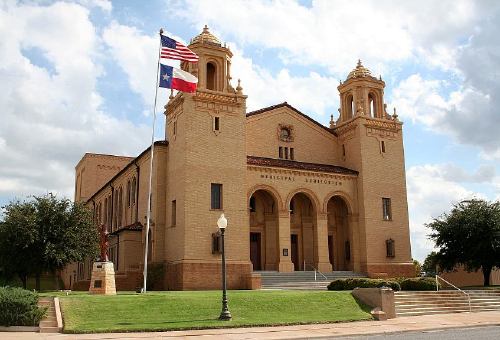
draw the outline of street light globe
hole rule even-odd
[[[222,213],[217,221],[217,226],[218,224],[219,229],[225,229],[227,226],[227,219],[225,217],[224,213]]]

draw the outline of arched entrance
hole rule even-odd
[[[295,271],[302,270],[313,270],[315,267],[315,263],[317,248],[314,237],[316,225],[316,209],[311,199],[305,193],[299,192],[292,197],[289,204],[290,206],[290,254],[293,265]]]
[[[272,193],[263,189],[259,189],[252,194],[249,201],[250,247],[250,259],[252,263],[254,271],[265,270],[278,270],[279,261],[278,218],[278,204]]]
[[[328,229],[328,252],[330,264],[332,264],[332,269],[335,271],[352,271],[354,267],[353,264],[353,232],[352,227],[349,223],[348,217],[349,213],[347,204],[341,196],[332,196],[327,203]]]

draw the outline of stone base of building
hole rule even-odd
[[[368,277],[373,278],[383,278],[406,277],[416,277],[415,268],[413,263],[398,263],[396,264],[368,264],[362,268],[362,272],[366,273]]]
[[[93,267],[90,284],[89,291],[91,294],[114,295],[116,294],[115,277],[114,267],[112,262],[94,262]]]
[[[177,263],[169,263],[166,265],[165,280],[165,288],[168,290],[217,290],[222,288],[222,266],[220,262],[206,262],[182,261]],[[260,277],[252,275],[252,264],[249,262],[226,262],[226,269],[227,289],[260,289]]]

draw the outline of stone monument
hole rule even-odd
[[[108,240],[109,234],[106,227],[103,223],[99,228],[100,238],[100,260],[93,263],[93,267],[89,291],[92,294],[116,295],[115,276],[114,267],[113,262],[109,261],[107,252],[109,244]]]

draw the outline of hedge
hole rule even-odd
[[[401,290],[406,291],[432,291],[436,290],[436,282],[434,278],[424,277],[419,277],[417,278],[403,278],[398,280],[401,287]]]
[[[401,290],[400,284],[398,282],[391,280],[376,279],[360,278],[350,278],[348,279],[338,279],[331,282],[328,286],[328,290],[351,290],[355,288],[374,288],[387,287],[391,288],[395,291]]]
[[[15,287],[0,287],[0,326],[37,326],[45,314],[47,309],[45,308],[40,308],[37,306],[38,300],[38,294],[34,292]]]

